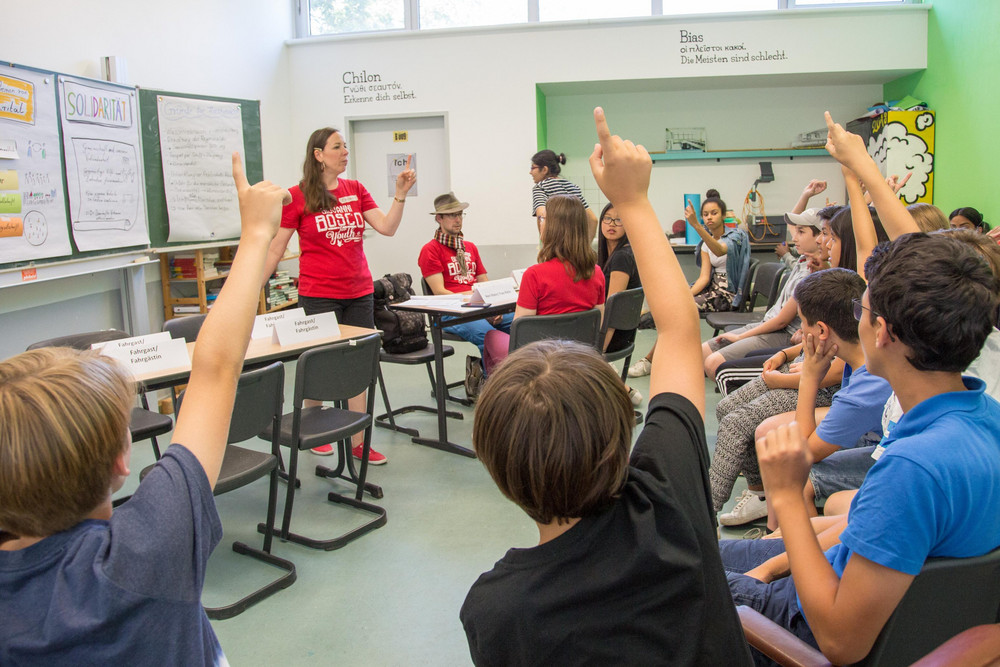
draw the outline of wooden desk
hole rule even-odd
[[[270,337],[250,340],[244,362],[257,364],[275,361],[287,361],[295,359],[307,350],[347,339],[358,338],[375,333],[381,333],[377,330],[340,324],[340,336],[325,337],[290,345],[279,345],[272,343]],[[191,367],[190,362],[186,365],[177,368],[135,375],[136,379],[144,391],[166,388],[186,382],[190,375]],[[187,347],[189,361],[193,356],[195,342],[188,342]]]
[[[461,313],[451,309],[438,309],[431,305],[416,305],[405,302],[390,305],[392,309],[426,314],[430,321],[431,338],[433,343],[436,385],[435,396],[437,407],[438,439],[414,437],[412,442],[475,459],[475,454],[471,449],[448,441],[447,431],[446,398],[447,389],[443,364],[443,339],[442,330],[450,326],[513,312],[517,303],[513,302],[479,308],[464,308]]]

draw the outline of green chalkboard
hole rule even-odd
[[[139,88],[139,103],[148,225],[151,247],[158,248],[172,246],[191,246],[191,242],[168,243],[169,223],[164,186],[164,180],[160,142],[157,97],[162,96],[214,101],[240,104],[242,117],[245,168],[248,180],[252,183],[263,180],[263,163],[259,101],[188,94]],[[228,239],[213,239],[209,245],[218,245],[219,241]]]

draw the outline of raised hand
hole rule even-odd
[[[242,223],[242,234],[263,234],[269,241],[276,234],[280,221],[282,207],[291,202],[291,195],[287,190],[268,181],[263,181],[251,186],[246,178],[239,152],[233,152],[232,157],[232,173],[237,192]]]
[[[644,147],[611,134],[602,108],[598,107],[594,110],[595,124],[599,141],[589,159],[595,180],[606,197],[618,207],[647,200],[647,194],[652,164],[651,158]]]
[[[697,219],[696,213],[690,200],[685,207],[685,216],[686,220],[696,228],[700,225]]]
[[[812,197],[821,193],[827,189],[827,182],[819,179],[811,179],[802,193],[808,197]]]
[[[830,114],[827,110],[824,114],[828,132],[826,147],[829,154],[842,164],[848,166],[856,171],[860,160],[870,159],[867,152],[864,141],[860,136],[847,131],[839,124],[834,122]]]
[[[412,153],[407,158],[406,166],[404,170],[398,174],[396,181],[396,190],[397,196],[402,194],[404,199],[405,196],[416,182],[416,174],[415,170],[411,169]]]
[[[756,448],[761,474],[769,499],[776,499],[783,495],[790,498],[801,499],[812,461],[808,446],[796,421],[789,424],[780,426],[769,432],[764,437],[757,440]]]
[[[908,172],[902,179],[899,179],[898,175],[893,174],[886,179],[886,182],[892,190],[894,194],[897,194],[905,185],[912,176],[912,172]]]

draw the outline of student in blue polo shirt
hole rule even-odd
[[[1000,514],[978,509],[1000,505],[1000,403],[984,394],[984,382],[961,373],[978,354],[992,327],[1000,286],[985,261],[965,244],[944,235],[906,234],[870,257],[865,269],[870,285],[854,310],[869,372],[888,379],[905,412],[885,442],[885,452],[872,467],[852,503],[849,514],[818,535],[814,532],[802,491],[810,466],[809,449],[797,424],[779,427],[757,443],[763,478],[784,539],[723,541],[720,545],[735,602],[752,606],[820,649],[835,664],[855,663],[867,654],[884,625],[928,557],[974,557],[1000,547]]]

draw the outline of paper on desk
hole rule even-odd
[[[411,296],[405,303],[414,306],[418,306],[438,308],[460,308],[467,299],[461,295],[439,295]]]

